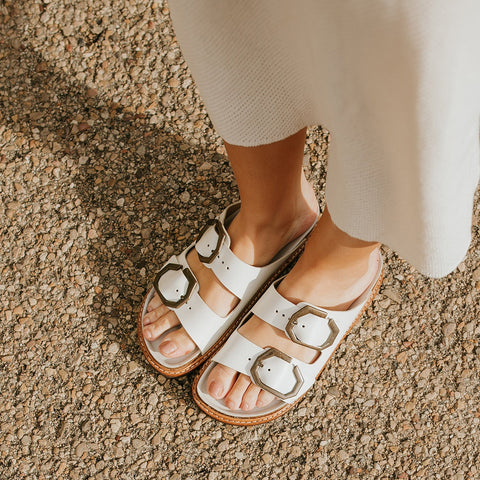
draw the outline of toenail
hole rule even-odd
[[[160,352],[167,355],[172,353],[176,351],[177,349],[177,347],[175,343],[170,341],[165,341],[167,342],[162,343],[159,347]]]
[[[153,339],[152,338],[152,332],[151,334],[150,330],[144,329],[144,337],[149,340]]]
[[[250,409],[250,405],[248,403],[244,403],[242,407],[243,410],[248,410]]]
[[[225,403],[227,407],[228,408],[232,410],[236,409],[235,408],[235,403],[233,401],[229,400],[228,399]]]
[[[210,385],[210,389],[209,387],[210,392],[213,397],[219,398],[221,397],[223,392],[223,388],[221,384],[217,382],[213,381]]]

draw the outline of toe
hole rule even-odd
[[[156,292],[148,304],[147,308],[147,312],[149,312],[157,308],[162,305],[162,303],[157,293]]]
[[[212,397],[216,399],[220,399],[224,397],[232,388],[237,376],[237,372],[230,368],[220,364],[217,364],[212,370],[209,375],[207,381],[207,391]]]
[[[250,378],[243,374],[239,374],[233,386],[226,396],[225,399],[225,403],[228,408],[232,410],[236,410],[239,409],[241,403],[244,395],[251,382]]]
[[[159,337],[165,332],[169,329],[179,324],[178,319],[174,312],[169,310],[163,315],[159,315],[159,318],[154,321],[146,325],[143,329],[143,333],[146,340],[153,341]]]
[[[257,407],[264,407],[271,403],[275,398],[276,397],[272,394],[263,390],[261,390],[258,396],[258,398],[256,404]]]
[[[143,320],[143,325],[148,325],[158,320],[163,316],[167,314],[170,310],[165,306],[161,303],[157,308],[153,309],[144,315]]]
[[[260,387],[256,386],[252,382],[248,387],[244,395],[240,406],[242,410],[246,411],[251,410],[256,406],[257,402],[258,396],[261,391]]]
[[[167,357],[175,358],[189,353],[194,350],[196,346],[195,344],[182,327],[166,335],[163,341],[159,346],[160,353]]]

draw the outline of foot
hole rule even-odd
[[[295,266],[278,287],[279,293],[293,303],[304,301],[331,310],[346,310],[371,284],[377,274],[380,257],[379,244],[370,244],[368,248],[354,250],[353,255],[348,255],[350,245],[342,245],[338,248],[331,248],[330,240],[333,240],[325,230],[331,221],[327,211],[322,218],[308,242],[304,253]],[[212,369],[207,382],[208,393],[215,399],[224,399],[226,406],[233,410],[241,409],[247,411],[257,407],[267,406],[275,397],[252,383],[249,377],[220,364]],[[313,362],[319,356],[317,351],[293,342],[281,331],[254,316],[238,329],[244,337],[263,348],[268,346],[274,347],[283,352],[306,363]],[[339,259],[348,258],[349,263]],[[319,248],[323,242],[324,249]]]
[[[297,213],[282,218],[277,214],[270,217],[268,224],[252,225],[252,221],[242,209],[229,226],[228,231],[231,241],[231,248],[237,257],[249,264],[259,266],[267,264],[282,247],[302,234],[311,226],[318,214],[318,204],[311,188],[305,196],[305,201],[298,204]],[[219,282],[214,273],[200,262],[196,250],[192,249],[187,256],[187,261],[199,284],[199,294],[212,311],[223,317],[229,314],[237,304],[239,300]],[[175,313],[163,305],[156,293],[148,305],[144,321],[143,333],[146,340],[151,341],[155,340],[168,330],[178,325],[179,321]],[[173,358],[188,354],[196,348],[194,343],[182,327],[167,334],[159,346],[159,352],[166,357]]]

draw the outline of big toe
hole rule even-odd
[[[159,346],[159,352],[166,357],[173,358],[188,354],[195,349],[195,344],[183,328],[179,328],[165,336],[162,342]]]
[[[208,377],[207,382],[207,391],[213,398],[218,399],[224,398],[226,394],[230,391],[235,382],[237,376],[237,372],[230,368],[220,364],[218,364],[213,368]]]

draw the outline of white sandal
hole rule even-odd
[[[154,285],[146,295],[141,306],[137,322],[137,331],[140,344],[148,362],[161,373],[171,378],[188,373],[216,352],[234,330],[243,316],[266,289],[301,252],[305,240],[315,223],[302,235],[281,249],[270,263],[262,267],[252,266],[237,258],[230,248],[230,238],[227,232],[227,228],[240,209],[240,202],[229,206],[215,220],[209,220],[195,242],[190,245],[178,256],[173,255],[162,268],[155,278]],[[172,358],[165,357],[158,351],[158,347],[170,329],[153,342],[146,340],[143,334],[143,319],[147,311],[147,307],[156,291],[163,303],[175,312],[181,324],[196,345],[194,351],[180,357]],[[238,305],[225,317],[221,317],[212,311],[200,297],[198,282],[185,259],[192,248],[196,249],[200,260],[206,267],[211,269],[219,281],[239,299]]]
[[[372,301],[379,289],[383,278],[383,263],[380,255],[378,271],[374,280],[366,291],[345,311],[331,311],[303,302],[295,304],[282,297],[276,289],[282,278],[275,281],[247,314],[242,324],[254,315],[273,326],[281,330],[293,341],[301,345],[317,350],[319,354],[316,360],[308,364],[289,356],[275,348],[262,348],[256,345],[235,331],[215,356],[203,366],[195,378],[192,386],[194,399],[201,409],[212,417],[225,423],[237,425],[255,425],[273,420],[284,414],[294,406],[310,389],[341,342]],[[212,368],[217,364],[222,364],[248,376],[254,384],[271,393],[276,397],[269,405],[248,411],[228,409],[223,400],[216,400],[207,393],[207,380]]]

